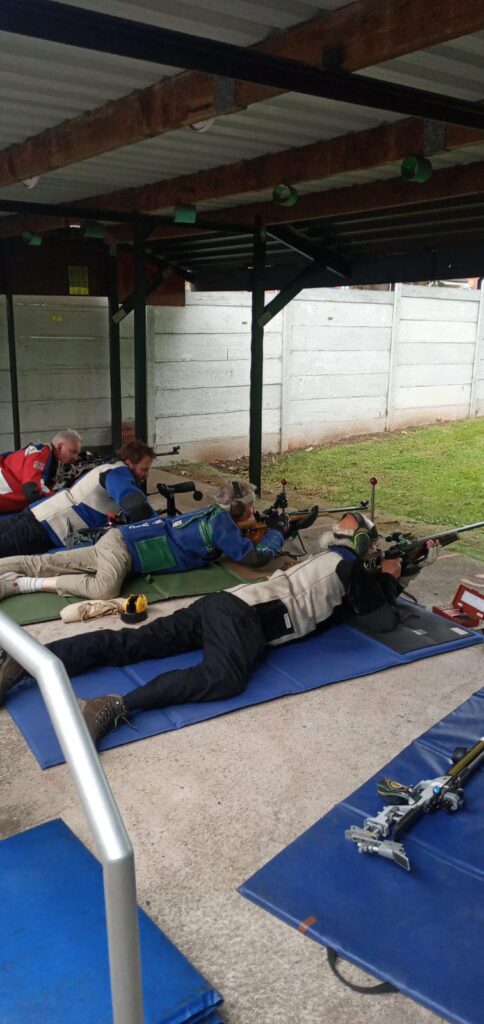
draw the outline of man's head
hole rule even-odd
[[[78,459],[81,448],[81,435],[76,431],[70,428],[58,432],[52,439],[52,447],[56,460],[63,464],[68,464],[75,463]]]
[[[124,461],[133,474],[138,484],[142,484],[147,480],[152,463],[155,456],[154,449],[145,443],[137,439],[133,439],[125,444],[118,450],[117,454],[122,461]]]
[[[245,520],[251,517],[254,512],[254,505],[256,488],[252,483],[235,480],[222,485],[214,492],[214,499],[217,504],[226,509],[235,520]]]
[[[349,547],[361,558],[374,551],[378,537],[378,532],[373,522],[361,513],[347,513],[333,526],[331,544],[341,545]]]

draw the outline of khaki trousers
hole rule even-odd
[[[119,596],[124,580],[131,571],[132,562],[122,537],[116,528],[110,530],[92,547],[78,548],[41,555],[13,556],[0,559],[0,573],[15,572],[28,577],[58,577],[57,592],[63,596],[75,596],[93,599],[108,599]]]

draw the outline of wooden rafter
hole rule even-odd
[[[288,209],[269,202],[238,206],[211,213],[210,217],[215,231],[219,225],[236,220],[240,224],[247,223],[249,231],[258,217],[267,225],[329,219],[347,215],[414,205],[474,195],[484,194],[484,162],[464,164],[434,172],[430,180],[423,184],[410,183],[398,178],[304,195],[300,197],[296,205]],[[155,229],[150,239],[167,239],[193,236],[193,230],[165,226]]]
[[[236,111],[281,93],[271,88],[237,81],[233,98],[224,105],[219,103],[216,77],[196,72],[187,72],[125,97],[45,131],[0,153],[0,187],[159,135],[198,121]],[[320,65],[326,50],[340,47],[342,55],[342,68],[354,71],[479,30],[484,27],[484,11],[482,0],[467,0],[464,5],[455,0],[419,0],[360,0],[348,7],[273,37],[256,47],[261,51]]]
[[[147,213],[167,211],[177,203],[194,204],[213,199],[223,199],[272,188],[280,181],[282,168],[285,180],[294,185],[328,178],[341,173],[368,169],[402,160],[406,155],[423,151],[425,144],[425,124],[419,118],[409,118],[395,123],[382,125],[358,133],[354,132],[318,142],[219,167],[133,189],[124,190],[100,196],[88,201],[90,206]],[[484,142],[484,132],[456,126],[446,126],[446,131],[442,133],[442,152]]]
[[[178,203],[197,203],[215,198],[222,199],[270,188],[278,181],[283,167],[285,179],[296,185],[306,182],[326,179],[343,172],[372,169],[376,163],[381,166],[401,160],[410,153],[420,153],[424,145],[425,125],[420,119],[412,118],[390,124],[300,147],[144,186],[106,194],[85,200],[90,209],[97,207],[144,213],[168,210]],[[34,217],[25,215],[0,219],[0,237],[14,237],[26,230],[40,232],[65,227],[68,222],[65,217]],[[442,137],[442,149],[447,151],[484,141],[484,134],[468,128],[448,126]],[[112,237],[129,238],[131,233],[120,227]]]

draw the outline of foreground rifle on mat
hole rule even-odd
[[[460,534],[484,527],[484,520],[477,523],[466,525],[442,532],[415,539],[411,534],[404,534],[396,531],[384,539],[388,542],[393,542],[392,546],[375,554],[365,561],[366,566],[373,570],[378,568],[384,559],[402,559],[402,577],[417,573],[426,559],[428,550],[427,545],[428,540],[438,543],[443,547],[459,540]]]
[[[413,788],[383,777],[377,784],[377,793],[388,802],[376,816],[365,818],[364,827],[352,826],[345,832],[345,837],[356,843],[359,853],[375,853],[410,871],[410,861],[399,839],[406,832],[425,814],[438,810],[443,810],[451,814],[460,810],[464,803],[463,783],[484,761],[484,737],[468,749],[457,747],[452,756],[453,766],[447,774],[433,779],[420,781]]]

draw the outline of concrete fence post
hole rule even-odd
[[[294,301],[285,306],[282,312],[281,357],[281,389],[280,412],[280,454],[288,449],[289,435],[290,406],[291,402],[290,393],[290,386],[292,367],[292,341],[294,306]]]
[[[392,423],[392,418],[395,407],[395,373],[398,359],[401,303],[403,287],[401,283],[396,283],[393,295],[393,310],[390,343],[388,376],[386,406],[385,415],[385,430],[391,429]]]
[[[481,354],[484,352],[484,281],[481,281],[479,297],[479,307],[477,321],[471,380],[471,386],[469,402],[469,418],[475,417],[477,413],[477,397],[479,378],[479,370]]]

